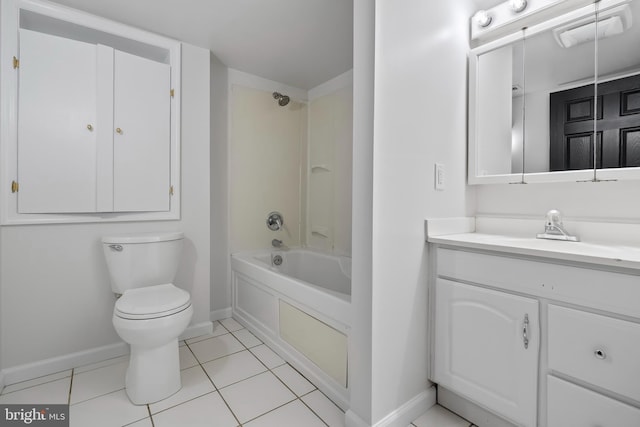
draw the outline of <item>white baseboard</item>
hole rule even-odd
[[[74,368],[80,366],[128,354],[130,349],[127,344],[123,342],[117,343],[52,358],[4,369],[2,373],[4,377],[4,383],[7,385]]]
[[[51,374],[58,372],[120,356],[125,355],[129,353],[129,346],[124,342],[117,343],[82,351],[34,362],[5,369],[0,372],[0,390],[6,385],[12,384]],[[179,339],[182,340],[211,333],[213,330],[213,326],[211,322],[208,321],[189,326]]]
[[[227,307],[227,308],[211,311],[210,315],[210,319],[211,321],[215,321],[224,319],[232,317],[232,309],[231,307]]]
[[[405,427],[418,418],[430,408],[436,404],[436,387],[433,385],[422,392],[401,406],[373,425],[373,427]],[[365,421],[349,408],[345,415],[345,427],[369,427],[370,424]]]
[[[418,418],[430,408],[436,404],[436,389],[434,385],[417,395],[376,423],[374,427],[405,427]]]
[[[213,332],[213,325],[211,321],[206,321],[194,325],[190,325],[183,333],[179,338],[179,340],[184,340],[203,335],[210,334]]]

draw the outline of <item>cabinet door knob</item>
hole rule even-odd
[[[606,359],[606,353],[601,349],[596,349],[594,352],[594,356],[598,359],[602,360]]]
[[[117,129],[116,127],[116,133],[121,134],[123,133],[122,129],[118,127]]]
[[[89,125],[88,123],[87,128],[89,131],[93,131],[93,127],[90,123]]]

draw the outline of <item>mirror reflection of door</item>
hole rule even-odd
[[[586,39],[597,38],[597,90],[590,84],[550,94],[550,170],[555,171],[593,168],[595,163],[595,168],[619,168],[640,166],[640,73],[640,52],[636,47],[640,39],[640,26],[633,24],[633,16],[640,12],[640,2],[631,2],[598,11],[597,27],[594,19],[580,22],[580,26],[569,26],[559,41],[569,51]],[[597,107],[595,129],[593,121],[595,103]],[[593,97],[597,92],[597,102]]]
[[[596,160],[596,168],[640,167],[640,74],[607,82],[598,84]],[[551,94],[550,98],[551,122],[550,130],[551,138],[550,162],[551,170],[564,170],[593,168],[593,137],[594,85],[589,85]]]

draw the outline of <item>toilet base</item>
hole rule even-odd
[[[164,399],[178,392],[181,388],[178,339],[174,339],[168,343],[156,348],[144,348],[139,346],[131,345],[130,361],[126,374],[125,384],[127,394],[132,403],[136,405],[142,405],[156,402]]]

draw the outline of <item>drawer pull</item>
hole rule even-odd
[[[606,359],[606,354],[603,350],[599,349],[598,349],[594,351],[594,354],[596,358],[602,360]]]
[[[528,331],[529,321],[528,314],[525,314],[524,318],[523,333],[523,337],[524,349],[528,349],[529,340]]]

